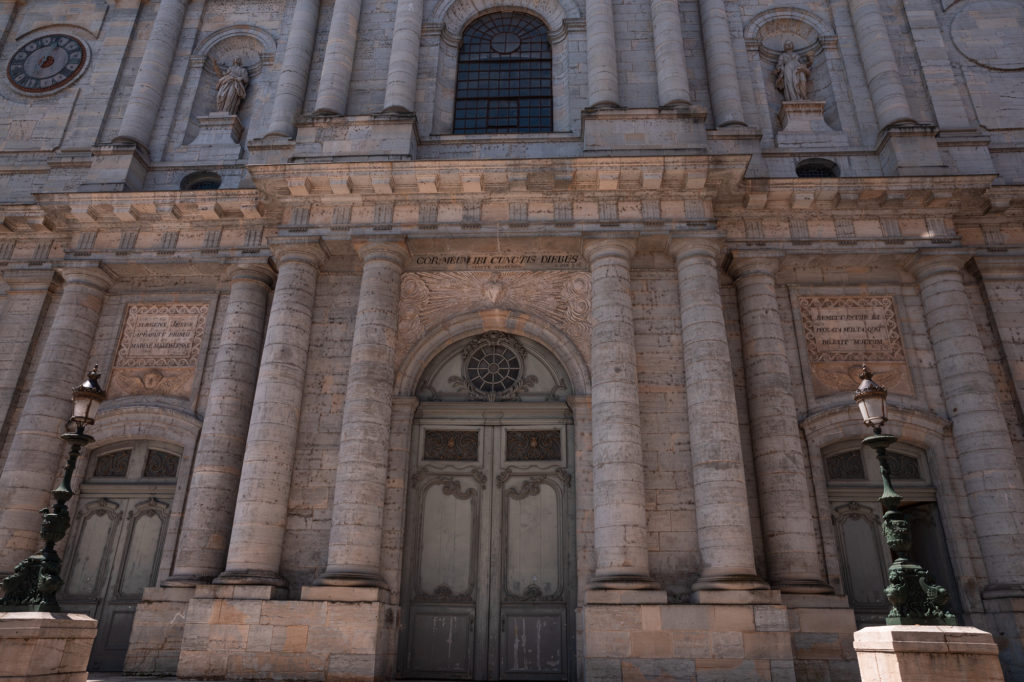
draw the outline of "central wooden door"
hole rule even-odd
[[[574,555],[572,544],[572,480],[568,420],[563,408],[501,405],[485,409],[478,404],[461,410],[448,404],[436,413],[475,412],[458,418],[431,416],[432,410],[425,410],[415,429],[416,456],[410,481],[403,604],[404,621],[401,639],[401,672],[405,677],[482,680],[568,680],[571,674]]]

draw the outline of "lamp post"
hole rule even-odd
[[[898,439],[892,435],[882,433],[882,427],[888,419],[886,405],[887,389],[872,380],[872,372],[863,364],[860,376],[861,382],[854,396],[865,424],[873,429],[873,433],[861,442],[876,451],[883,482],[883,493],[879,499],[884,510],[882,525],[885,542],[896,557],[888,570],[888,582],[885,593],[892,607],[886,618],[886,625],[956,625],[956,619],[946,608],[949,598],[948,591],[936,583],[927,569],[911,561],[908,557],[911,546],[910,526],[905,514],[898,509],[902,498],[892,487],[888,457],[885,450]]]
[[[94,366],[86,380],[72,390],[73,412],[67,424],[69,431],[60,436],[71,446],[62,481],[52,492],[56,501],[51,507],[40,510],[42,521],[40,534],[46,545],[36,553],[19,563],[12,574],[3,580],[4,596],[0,601],[0,611],[20,611],[61,612],[55,596],[63,583],[61,576],[61,560],[55,549],[55,544],[64,537],[70,525],[70,516],[66,502],[74,495],[70,487],[73,473],[82,448],[95,439],[85,433],[85,426],[94,423],[94,416],[100,404],[107,396],[99,384],[98,366]]]

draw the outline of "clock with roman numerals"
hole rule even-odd
[[[82,42],[72,36],[60,34],[51,34],[34,39],[19,48],[10,59],[7,70],[8,79],[15,88],[28,93],[46,93],[62,87],[78,76],[86,63],[86,50]]]

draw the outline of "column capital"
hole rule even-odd
[[[905,269],[912,274],[919,281],[931,276],[945,272],[952,273],[962,273],[965,264],[970,257],[965,253],[949,253],[933,254],[925,252],[917,252],[906,264]]]
[[[328,254],[320,238],[308,236],[278,236],[268,240],[273,256],[279,267],[285,263],[291,261],[305,262],[318,269],[326,259]]]
[[[410,255],[404,239],[369,239],[353,243],[354,248],[364,264],[377,260],[385,260],[390,261],[404,268],[410,259]]]
[[[256,262],[252,263],[237,263],[230,266],[226,274],[227,278],[233,283],[239,281],[248,280],[260,283],[269,288],[273,283],[275,276],[273,268],[266,262]]]
[[[766,254],[760,251],[757,256],[733,252],[731,261],[729,265],[728,272],[736,281],[751,275],[764,275],[774,278],[780,267],[782,254],[777,252]]]
[[[596,238],[584,240],[583,245],[584,255],[592,265],[597,260],[609,257],[617,257],[630,262],[636,251],[636,240],[627,238]]]
[[[1019,256],[995,255],[987,255],[983,256],[975,256],[974,260],[985,280],[997,280],[1008,279],[1017,280],[1024,279],[1024,262]]]
[[[704,235],[689,237],[679,237],[671,239],[669,246],[669,251],[675,258],[677,263],[690,258],[703,258],[712,260],[717,267],[724,253],[724,239],[718,236]]]
[[[117,278],[107,267],[96,261],[91,262],[77,262],[64,265],[58,270],[66,284],[83,284],[105,292]]]
[[[11,292],[17,293],[24,292],[35,292],[53,290],[55,272],[50,266],[45,267],[21,268],[14,268],[6,270],[2,273],[2,277]]]

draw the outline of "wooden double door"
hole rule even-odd
[[[403,626],[400,639],[400,673],[408,678],[487,680],[568,680],[573,676],[573,614],[575,603],[571,427],[564,406],[547,407],[501,404],[488,408],[473,406],[425,406],[414,430],[414,461],[410,479],[403,593]]]

